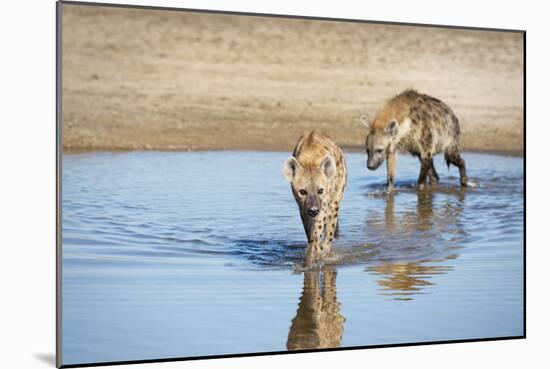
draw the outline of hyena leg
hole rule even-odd
[[[309,267],[317,260],[318,254],[315,244],[308,242],[308,245],[306,251],[304,266]]]
[[[336,210],[339,206],[339,202],[334,202],[333,206],[327,214],[325,226],[325,237],[321,246],[321,251],[324,255],[330,252],[332,248],[332,242],[335,237],[337,227],[338,223],[338,211]]]
[[[430,166],[431,164],[430,170],[428,174],[430,182],[430,184],[437,184],[439,181],[439,176],[436,171],[435,167],[433,163],[433,159],[431,159],[431,161]]]
[[[421,160],[421,165],[419,177],[418,182],[418,186],[419,190],[424,188],[426,183],[427,177],[432,167],[432,162],[431,158],[426,158],[422,159],[421,157],[420,162]]]
[[[312,220],[312,225],[309,232],[308,239],[308,245],[306,249],[305,266],[308,267],[312,265],[321,255],[322,247],[322,236],[325,230],[325,224],[323,220],[324,215],[325,214],[321,213]]]
[[[335,221],[335,223],[333,235],[334,238],[338,238],[339,236],[339,221],[338,217],[340,205],[341,197],[340,195],[340,200],[337,200],[333,202],[333,207],[332,209],[334,214],[333,214]]]
[[[339,238],[339,222],[337,219],[336,226],[334,232],[334,238]]]
[[[462,159],[458,149],[455,148],[445,152],[445,159],[448,165],[451,163],[456,166],[459,170],[460,176],[460,183],[463,187],[468,185],[468,180],[466,172],[466,168],[464,159]]]
[[[387,161],[387,192],[389,193],[393,191],[394,187],[395,174],[396,154],[395,152],[389,152],[387,158],[386,163]]]

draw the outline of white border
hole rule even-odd
[[[2,264],[0,329],[2,340],[1,366],[8,368],[28,368],[53,367],[52,356],[55,351],[55,298],[55,122],[55,3],[51,0],[13,1],[2,4],[1,36],[2,40],[2,111],[0,129],[0,152],[1,164],[0,191]],[[542,2],[539,8],[524,2],[486,2],[464,0],[446,3],[438,1],[378,1],[369,3],[343,0],[328,3],[284,0],[259,2],[249,1],[149,1],[127,0],[131,4],[330,17],[500,28],[527,29],[527,54],[528,184],[528,246],[527,250],[528,282],[527,340],[477,343],[259,357],[135,365],[118,367],[212,368],[349,367],[466,368],[489,367],[516,368],[547,360],[545,353],[549,336],[548,316],[546,262],[549,258],[548,236],[544,230],[546,223],[547,185],[546,138],[549,133],[547,92],[549,59],[546,12]]]

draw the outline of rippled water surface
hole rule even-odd
[[[418,192],[414,184],[420,167],[414,158],[403,154],[398,160],[396,194],[385,195],[385,170],[366,171],[364,153],[347,153],[348,184],[340,212],[340,238],[335,241],[335,254],[315,271],[298,272],[305,250],[305,237],[293,197],[280,172],[286,153],[252,152],[135,152],[67,154],[63,158],[63,294],[63,364],[258,352],[523,335],[523,158],[465,153],[469,176],[475,187],[460,189],[456,167],[449,170],[439,156],[435,163],[442,180],[439,186]]]

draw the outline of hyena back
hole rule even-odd
[[[292,156],[286,160],[283,166],[283,175],[291,184],[292,193],[298,205],[302,222],[308,241],[305,264],[307,266],[327,253],[331,250],[332,242],[337,233],[338,227],[338,213],[347,180],[347,175],[343,152],[329,137],[322,133],[315,131],[311,131],[301,136],[297,143]]]
[[[407,90],[388,101],[372,122],[365,115],[361,117],[361,122],[367,127],[366,144],[366,149],[368,156],[367,167],[371,170],[376,170],[386,158],[388,175],[387,186],[388,193],[392,191],[394,186],[396,154],[397,150],[404,150],[419,158],[421,166],[418,182],[419,188],[423,188],[428,177],[431,183],[436,183],[440,180],[433,164],[433,158],[436,154],[444,153],[447,165],[453,164],[459,169],[461,186],[467,186],[468,181],[466,173],[465,162],[461,157],[459,149],[460,131],[458,119],[451,109],[443,102],[433,97],[411,90]]]

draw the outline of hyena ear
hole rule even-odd
[[[371,126],[371,121],[368,115],[366,114],[362,115],[361,115],[360,119],[360,123],[368,130],[370,130]]]
[[[290,157],[284,162],[282,170],[283,177],[289,182],[292,182],[297,170],[300,168],[300,164],[298,162],[295,157]]]
[[[321,164],[321,168],[324,172],[326,176],[330,178],[331,177],[335,174],[336,170],[336,165],[333,158],[331,156],[327,155],[323,160]]]
[[[392,120],[385,128],[384,131],[387,135],[392,137],[397,135],[399,128],[399,126],[396,120]]]

